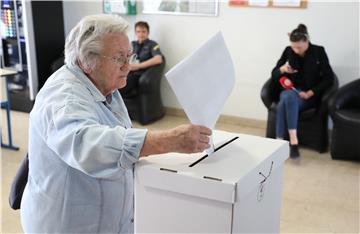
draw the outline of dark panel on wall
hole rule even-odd
[[[50,71],[50,64],[63,54],[65,40],[64,31],[63,8],[62,1],[32,1],[32,9],[34,29],[36,54],[37,59],[38,77],[38,85],[39,89],[42,87],[46,80],[51,74]]]

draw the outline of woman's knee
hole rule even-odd
[[[291,97],[294,92],[291,90],[283,90],[280,95],[280,100],[286,100]]]
[[[287,90],[283,91],[284,93],[284,95],[280,98],[286,103],[290,103],[297,102],[299,97],[297,93],[291,90]]]

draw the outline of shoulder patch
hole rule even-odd
[[[160,48],[159,44],[158,44],[152,48],[154,49],[152,50],[156,50]]]

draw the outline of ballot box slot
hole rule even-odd
[[[215,148],[214,152],[218,151],[219,150],[232,142],[239,138],[237,135],[236,137],[235,137],[221,145],[216,148]],[[193,163],[188,166],[191,167],[192,167],[199,163],[203,160],[208,157],[208,154],[206,154],[206,155],[202,157]]]
[[[177,173],[177,170],[170,169],[164,168],[160,168],[160,170],[165,171],[176,173]]]

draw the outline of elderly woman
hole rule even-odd
[[[65,45],[65,65],[52,75],[38,94],[33,110],[30,114],[29,147],[29,179],[23,195],[21,207],[21,218],[23,229],[27,233],[133,233],[133,195],[134,165],[142,156],[170,152],[200,152],[209,147],[208,141],[211,130],[203,126],[191,125],[182,125],[170,130],[154,131],[133,128],[121,96],[117,90],[125,86],[131,60],[133,58],[129,40],[126,34],[128,23],[119,17],[111,15],[94,15],[83,18],[70,32]]]

